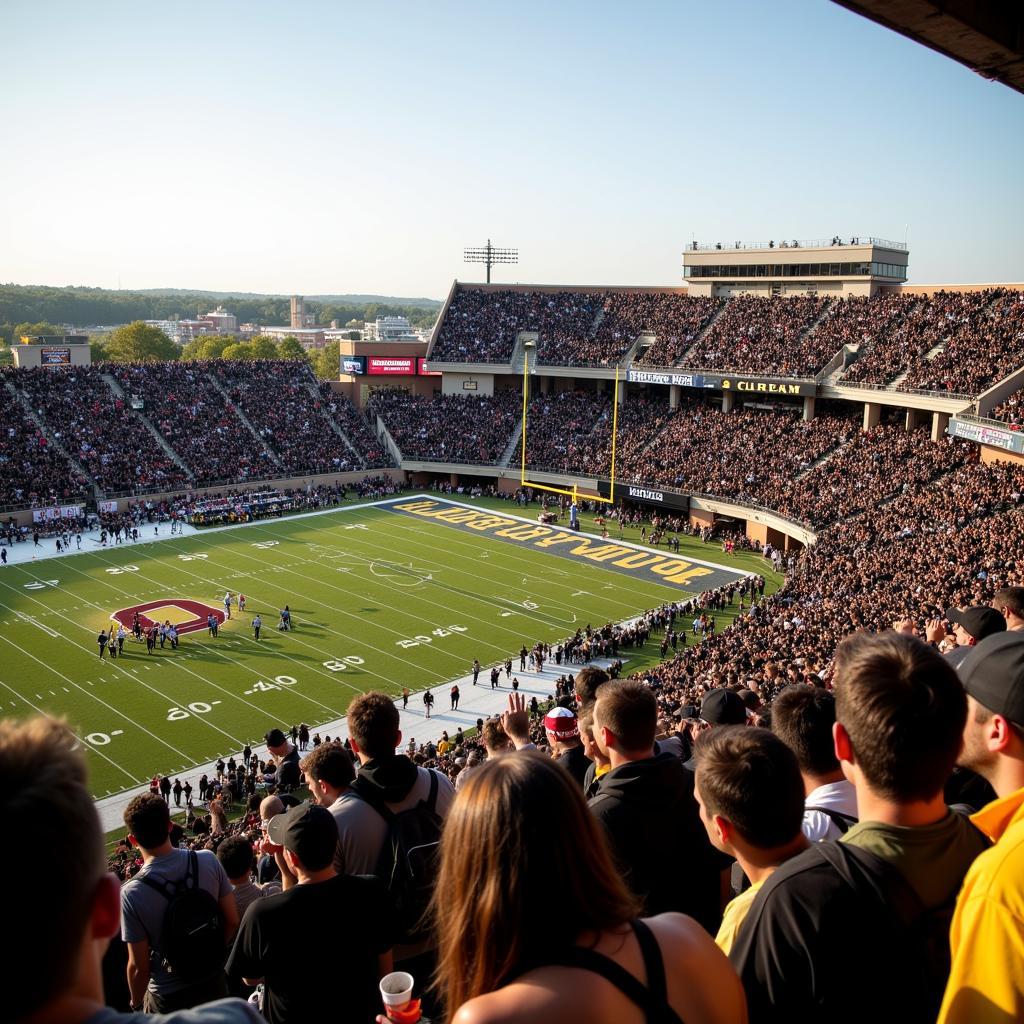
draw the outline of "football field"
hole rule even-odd
[[[588,625],[627,620],[646,609],[724,584],[750,570],[753,558],[741,566],[694,541],[681,554],[538,523],[515,508],[463,504],[432,495],[412,495],[320,513],[103,548],[90,539],[80,554],[0,567],[0,705],[5,715],[65,715],[88,751],[93,792],[100,797],[135,787],[156,773],[177,774],[260,740],[270,726],[305,722],[312,727],[341,718],[354,695],[372,689],[398,694],[404,685],[417,690],[463,676],[477,657],[485,668],[540,640],[557,641]],[[119,659],[99,658],[96,637],[117,616],[129,630],[136,609],[150,621],[175,623],[181,631],[178,649],[157,647],[152,654],[130,636]],[[209,613],[223,614],[225,591],[248,599],[244,615],[236,607],[213,638],[206,624]],[[279,612],[289,605],[295,629],[279,631]],[[257,613],[264,622],[258,641],[251,623]]]

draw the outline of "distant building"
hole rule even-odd
[[[218,306],[215,310],[204,315],[201,319],[210,323],[211,326],[215,333],[223,334],[230,333],[237,333],[237,317],[227,312],[222,306]]]
[[[297,328],[276,326],[278,327],[262,327],[258,330],[258,334],[280,341],[287,337],[295,337],[305,349],[314,349],[323,348],[326,344],[325,332],[323,328],[315,327]]]
[[[363,341],[413,341],[418,340],[408,318],[401,316],[385,316],[377,318],[373,324],[367,323],[363,332]]]
[[[307,313],[305,307],[305,301],[303,296],[293,295],[290,301],[290,328],[310,328],[316,326],[315,315],[311,313]]]

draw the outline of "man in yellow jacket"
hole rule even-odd
[[[983,639],[964,661],[959,671],[970,701],[961,764],[982,775],[993,787],[999,797],[971,818],[973,823],[995,842],[993,847],[978,857],[967,872],[958,900],[951,928],[952,965],[938,1024],[1006,1024],[1024,1020],[1024,632],[1008,631]]]

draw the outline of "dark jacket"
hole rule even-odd
[[[673,910],[692,915],[713,935],[721,919],[720,874],[723,865],[715,857],[702,824],[693,791],[692,780],[675,754],[665,751],[649,759],[631,762],[611,770],[599,780],[596,793],[588,806],[606,830],[613,853],[632,891],[642,900],[644,917]]]
[[[571,774],[584,791],[586,787],[585,781],[589,769],[592,763],[585,755],[582,745],[578,744],[557,758],[557,762]]]

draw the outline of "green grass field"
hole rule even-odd
[[[684,538],[680,555],[644,556],[644,550],[613,552],[609,541],[571,536],[556,526],[538,538],[499,536],[501,530],[527,536],[542,529],[508,502],[476,502],[477,514],[435,498],[425,501],[406,497],[378,507],[355,506],[322,515],[276,520],[131,546],[119,546],[0,569],[0,705],[6,715],[24,716],[39,712],[67,717],[88,750],[93,790],[98,797],[132,788],[156,773],[179,773],[260,739],[269,726],[306,721],[311,727],[340,718],[352,697],[371,688],[393,693],[440,684],[467,673],[474,657],[487,666],[540,639],[559,640],[585,625],[621,620],[749,571],[766,572],[766,562],[751,555],[723,556],[718,547]],[[179,650],[159,649],[147,656],[145,645],[128,640],[120,660],[98,659],[96,637],[115,611],[158,601],[153,618],[189,619],[170,602],[190,599],[221,610],[224,590],[247,595],[247,613],[224,624],[216,640],[204,629],[182,635]],[[656,644],[632,653],[630,670],[657,660]],[[277,631],[278,609],[290,605],[296,628],[290,634]],[[256,642],[249,622],[258,611],[264,619],[263,638]],[[471,526],[434,518],[434,513],[475,520]],[[698,566],[695,558],[728,565],[730,572]],[[611,556],[630,564],[615,568]]]

